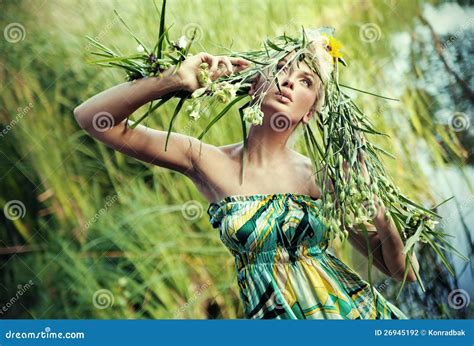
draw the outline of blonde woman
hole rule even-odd
[[[329,252],[325,226],[318,218],[322,188],[315,183],[313,167],[310,159],[291,148],[292,136],[310,121],[324,99],[323,80],[332,72],[330,57],[321,45],[316,42],[308,52],[320,71],[319,77],[303,62],[289,62],[296,51],[290,52],[277,66],[277,76],[281,92],[269,77],[271,71],[265,68],[253,79],[249,94],[254,97],[266,92],[259,108],[264,115],[261,124],[251,126],[248,137],[248,155],[246,160],[245,181],[240,181],[243,142],[218,147],[179,133],[171,133],[167,151],[163,151],[167,132],[140,125],[132,129],[126,126],[126,118],[141,106],[168,93],[180,90],[194,91],[201,87],[198,79],[199,67],[204,62],[210,64],[211,80],[244,70],[251,65],[246,59],[201,53],[187,58],[177,72],[173,75],[174,67],[164,72],[163,78],[146,78],[117,85],[90,98],[73,111],[79,125],[92,136],[112,148],[135,158],[179,172],[191,179],[197,188],[210,203],[208,212],[212,226],[219,229],[221,240],[234,256],[238,284],[246,318],[325,319],[403,319],[407,317],[351,269]],[[389,276],[401,281],[405,268],[405,257],[402,252],[403,243],[395,227],[383,217],[383,211],[381,207],[373,220],[377,232],[369,232],[375,266]],[[368,250],[364,235],[355,227],[348,236],[351,243],[366,256]],[[111,125],[105,129],[98,125],[105,116]],[[415,281],[416,277],[411,267],[406,280]]]

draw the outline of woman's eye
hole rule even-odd
[[[286,65],[280,65],[282,64],[278,65],[277,64],[277,68],[276,66],[277,70],[279,70],[283,68],[285,71],[286,69],[286,67],[283,67]]]
[[[304,79],[303,82],[305,82],[307,85],[307,87],[311,87],[312,83],[309,79]]]

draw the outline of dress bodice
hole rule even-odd
[[[271,194],[235,195],[229,196],[217,202],[211,203],[207,211],[209,215],[212,226],[220,229],[220,236],[223,243],[234,255],[238,253],[251,253],[256,254],[281,249],[298,251],[303,246],[319,251],[327,247],[326,232],[326,226],[317,218],[321,200],[304,194],[284,193]]]

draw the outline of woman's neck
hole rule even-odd
[[[278,132],[269,127],[263,126],[252,126],[250,129],[248,139],[248,152],[247,163],[251,168],[264,169],[287,161],[291,150],[287,147],[287,143],[289,136],[287,132]]]

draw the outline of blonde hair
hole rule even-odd
[[[312,112],[312,118],[314,118],[314,114],[321,111],[325,101],[326,92],[325,87],[330,78],[334,68],[333,59],[327,50],[328,39],[326,36],[322,35],[316,30],[311,30],[307,33],[310,40],[305,51],[310,57],[311,62],[317,70],[320,78],[318,81],[316,98],[314,103],[311,108]],[[289,148],[293,148],[298,141],[302,136],[304,132],[303,124],[302,122],[296,126],[289,138],[288,143]]]

